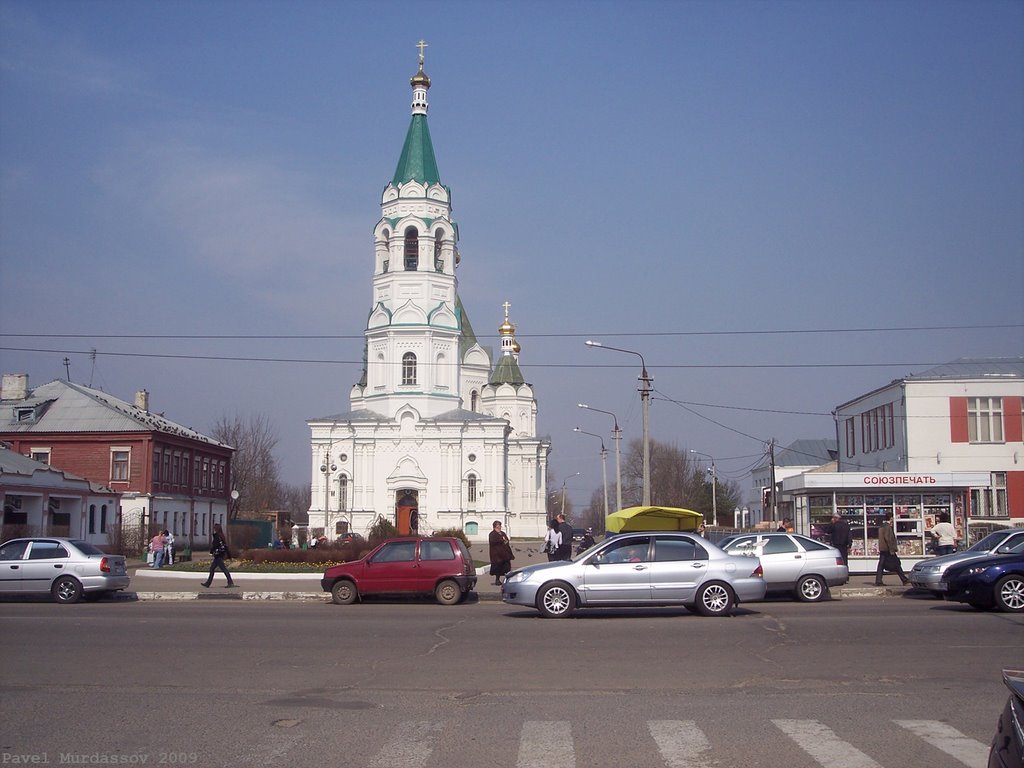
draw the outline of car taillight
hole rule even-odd
[[[751,577],[759,578],[763,578],[763,569],[760,563],[759,563],[752,573]]]
[[[836,560],[836,564],[837,566],[841,566],[846,565],[841,557],[837,557]]]
[[[110,572],[110,565],[107,557],[103,557],[100,562],[100,571],[106,573]]]

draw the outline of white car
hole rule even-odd
[[[509,574],[502,586],[501,595],[505,603],[535,608],[546,618],[568,617],[578,608],[624,606],[639,607],[680,605],[706,616],[729,615],[736,603],[761,600],[765,593],[765,584],[757,558],[730,556],[708,541],[694,534],[671,532],[625,533],[605,540],[570,560],[530,565]]]
[[[90,600],[129,587],[125,556],[107,554],[88,542],[60,537],[15,538],[0,545],[0,594],[50,594],[58,603],[75,603],[84,596]]]
[[[802,535],[775,532],[765,533],[737,534],[723,539],[719,544],[728,554],[756,556],[761,563],[768,591],[792,591],[799,600],[807,602],[821,601],[829,595],[828,587],[844,585],[849,579],[849,571],[838,549]]]

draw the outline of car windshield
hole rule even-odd
[[[994,532],[985,537],[970,547],[968,551],[988,552],[1006,537],[1006,532]]]

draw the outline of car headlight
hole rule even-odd
[[[505,580],[505,584],[511,584],[520,583],[527,580],[532,572],[523,570],[524,571],[518,571],[509,575]]]
[[[966,575],[972,576],[980,574],[987,570],[987,566],[975,566],[967,569],[965,572]]]
[[[921,566],[919,570],[923,572],[934,573],[938,572],[941,570],[940,566]]]

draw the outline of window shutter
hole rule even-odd
[[[968,406],[966,397],[951,397],[949,401],[950,405],[950,426],[951,442],[956,443],[965,443],[969,442],[968,431]]]

